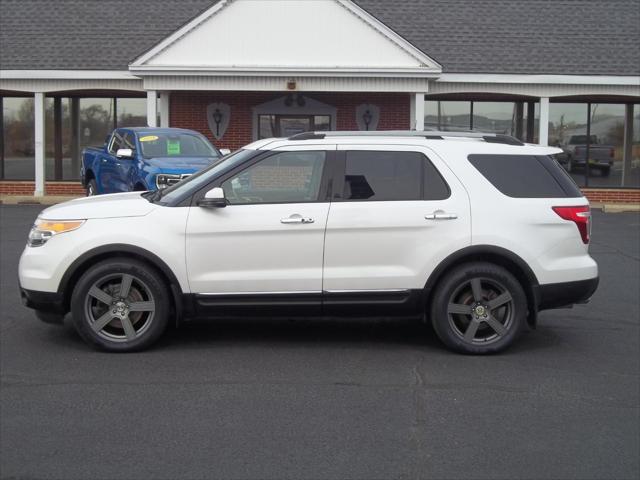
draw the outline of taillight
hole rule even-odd
[[[610,151],[610,156],[612,159],[615,155],[615,148],[611,148]]]
[[[590,231],[589,227],[590,217],[590,206],[570,206],[566,207],[562,206],[563,207],[552,207],[555,212],[562,218],[566,220],[573,221],[576,225],[582,238],[583,244],[588,244],[590,239],[589,238]]]

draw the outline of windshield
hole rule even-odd
[[[139,138],[142,154],[145,158],[172,157],[180,158],[199,157],[219,157],[219,153],[215,150],[205,138],[201,136],[187,133],[155,133],[151,134],[141,134]]]
[[[255,150],[239,150],[224,157],[219,161],[214,163],[208,167],[180,182],[168,188],[153,193],[160,197],[153,200],[161,204],[168,204],[194,193],[212,180],[248,160],[259,152]]]

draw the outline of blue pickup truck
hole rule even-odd
[[[190,130],[174,128],[120,128],[113,131],[102,147],[89,147],[83,150],[81,172],[82,182],[88,196],[106,193],[153,190],[165,188],[202,169],[221,158],[222,153],[217,149],[201,134]]]

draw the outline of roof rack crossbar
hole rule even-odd
[[[488,143],[495,143],[522,146],[526,144],[516,138],[508,135],[473,131],[446,131],[430,130],[420,131],[410,130],[408,131],[342,131],[304,132],[288,137],[288,140],[304,140],[323,139],[331,137],[350,137],[373,136],[396,137],[420,137],[432,140],[442,140],[446,138],[474,138],[483,140]]]

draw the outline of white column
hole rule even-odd
[[[157,91],[153,90],[149,90],[147,93],[147,122],[149,127],[157,127]]]
[[[34,95],[34,139],[35,143],[34,147],[35,153],[35,185],[34,196],[41,196],[45,194],[45,94],[42,92],[36,92]]]
[[[411,130],[415,130],[416,121],[415,118],[415,111],[416,99],[415,95],[411,94],[410,95],[410,122],[409,129]]]
[[[415,131],[424,131],[424,118],[425,108],[424,110],[425,94],[423,93],[416,93],[415,96],[414,118],[415,120]]]
[[[541,97],[540,100],[539,127],[539,144],[544,146],[548,146],[548,138],[549,116],[549,97]]]
[[[626,104],[625,107],[624,140],[623,147],[623,164],[621,186],[625,186],[631,174],[632,160],[632,152],[634,124],[634,104]]]
[[[166,91],[162,91],[164,92],[160,92],[160,103],[159,107],[160,113],[160,126],[164,128],[169,127],[169,104],[170,92]]]

